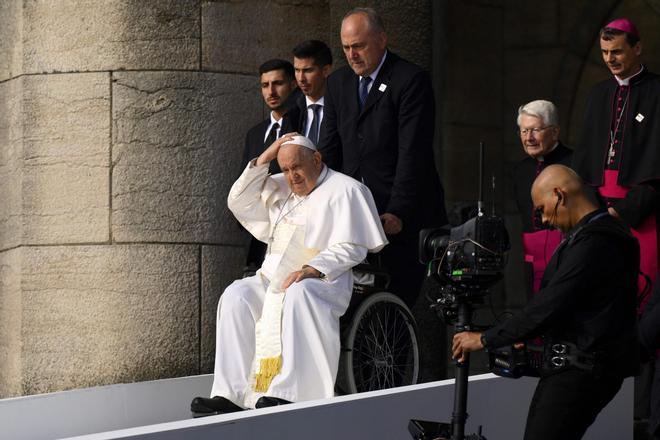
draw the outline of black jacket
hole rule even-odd
[[[263,143],[266,136],[266,132],[271,122],[270,117],[253,127],[247,132],[243,156],[239,173],[243,171],[249,161],[259,156],[268,146]],[[289,109],[283,117],[282,126],[280,130],[280,136],[287,133],[299,131],[300,111],[296,106]],[[274,174],[281,172],[277,161],[273,160],[269,167],[269,173]]]
[[[539,229],[534,228],[533,215],[533,205],[531,197],[531,187],[537,175],[537,160],[529,156],[527,156],[514,167],[513,174],[513,183],[515,200],[522,220],[523,232],[533,232]],[[560,142],[554,150],[544,157],[543,167],[553,164],[571,165],[571,160],[572,150],[567,147]]]
[[[639,268],[639,246],[637,241],[620,221],[599,210],[586,215],[567,236],[555,252],[545,271],[540,290],[520,313],[484,333],[487,347],[497,348],[541,335],[550,339],[573,342],[583,351],[597,353],[608,373],[624,377],[636,373],[639,361],[639,350],[637,334],[636,301],[637,279]]]
[[[621,123],[624,128],[620,160],[618,184],[633,187],[626,197],[612,204],[625,222],[632,227],[638,226],[646,217],[657,209],[657,193],[660,181],[660,77],[644,68],[643,72],[631,79],[627,110]],[[611,78],[596,85],[591,91],[588,97],[580,143],[573,154],[573,169],[589,184],[597,187],[602,185],[611,129],[613,105],[618,85],[615,79]]]
[[[433,92],[429,75],[418,66],[402,59],[389,51],[361,111],[358,99],[358,77],[349,66],[342,67],[328,77],[325,99],[324,118],[322,123],[319,148],[327,165],[365,183],[373,194],[379,214],[390,212],[403,220],[404,232],[415,234],[421,227],[445,224],[444,194],[436,171],[433,153],[434,120],[435,114]]]

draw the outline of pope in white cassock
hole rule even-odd
[[[310,139],[297,135],[286,135],[275,142],[256,159],[251,161],[232,187],[228,197],[228,207],[244,227],[258,239],[268,243],[268,250],[261,268],[255,276],[238,280],[226,288],[218,305],[214,381],[210,398],[198,397],[191,402],[191,410],[198,415],[224,413],[333,396],[340,351],[339,317],[346,311],[352,294],[353,278],[351,268],[364,260],[368,252],[377,252],[387,244],[371,193],[365,185],[324,165],[320,154]],[[283,173],[270,176],[268,172],[269,162],[277,158]]]

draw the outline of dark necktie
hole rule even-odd
[[[271,128],[271,129],[268,134],[264,143],[264,145],[265,149],[269,147],[277,138],[277,131],[280,127],[278,123],[274,123]]]
[[[369,88],[368,87],[371,81],[372,81],[371,77],[361,77],[360,81],[359,92],[360,106],[361,110],[363,108],[367,98],[369,92]]]
[[[308,107],[312,109],[313,117],[309,131],[307,136],[316,146],[318,142],[320,121],[320,110],[322,106],[319,104],[312,104]]]

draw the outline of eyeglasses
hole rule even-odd
[[[547,126],[543,127],[535,128],[528,129],[530,128],[520,129],[519,128],[518,132],[520,136],[525,136],[530,133],[534,136],[538,135],[538,134],[553,126]]]

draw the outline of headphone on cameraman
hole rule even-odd
[[[563,197],[560,191],[556,189],[555,188],[554,192],[557,197],[557,201],[553,211],[553,214],[550,220],[550,223],[553,228],[557,227],[553,224],[553,220],[556,220],[558,214],[557,213],[558,208],[559,204],[563,199]]]
[[[556,197],[557,195],[557,202],[555,207],[555,211],[556,213],[559,204],[563,199],[563,197],[560,191],[556,189],[554,190]]]

